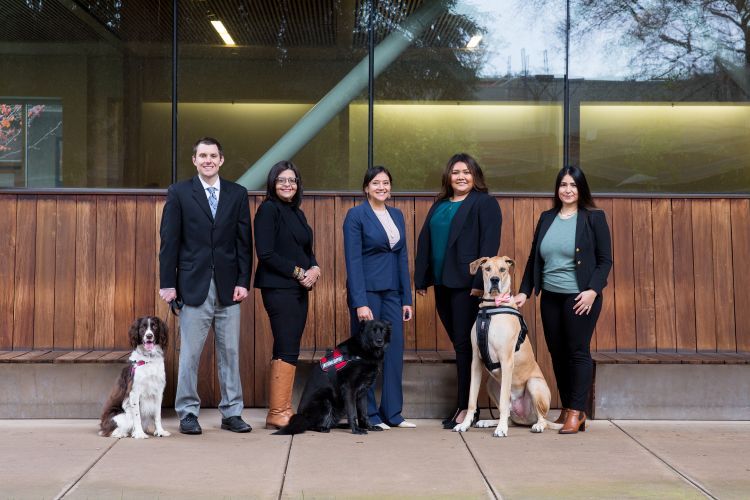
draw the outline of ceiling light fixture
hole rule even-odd
[[[482,35],[477,34],[477,35],[472,36],[466,46],[467,49],[473,49],[477,47],[483,38]]]
[[[211,23],[214,28],[220,36],[226,45],[230,46],[234,46],[236,45],[234,41],[221,21],[211,21]]]

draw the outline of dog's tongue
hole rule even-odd
[[[154,343],[152,342],[146,342],[144,345],[147,351],[152,351],[154,348]]]
[[[509,293],[505,293],[505,294],[495,296],[494,300],[497,307],[505,303],[510,303],[512,298],[512,297]]]

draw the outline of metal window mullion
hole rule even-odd
[[[179,0],[173,0],[173,36],[172,65],[172,154],[171,177],[171,183],[177,182],[177,145],[178,141],[177,132],[177,114],[178,96],[177,92],[178,86],[178,15],[179,9],[178,4]]]
[[[368,159],[367,164],[368,168],[372,168],[374,160],[374,81],[374,57],[375,53],[374,32],[374,23],[375,3],[377,0],[369,0],[368,27],[368,57],[369,61],[368,68]]]

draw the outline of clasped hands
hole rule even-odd
[[[321,273],[319,267],[312,267],[305,271],[302,277],[298,280],[302,286],[311,289],[320,277]]]

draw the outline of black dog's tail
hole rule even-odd
[[[303,415],[299,414],[294,414],[290,419],[288,425],[284,427],[273,433],[275,435],[292,435],[304,433],[309,427],[309,423]]]

